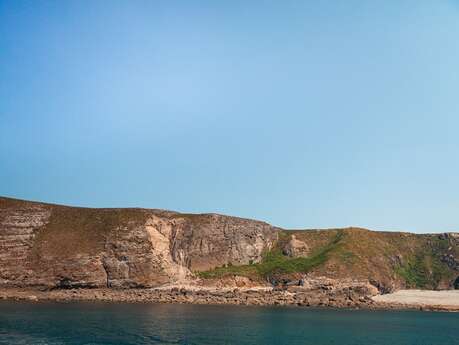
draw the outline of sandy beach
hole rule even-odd
[[[459,290],[432,291],[420,290],[400,290],[394,293],[374,296],[373,300],[378,303],[397,304],[407,305],[430,306],[459,307]]]

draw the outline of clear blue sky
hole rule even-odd
[[[356,226],[387,230],[432,231],[459,231],[459,2],[453,1],[41,1],[0,0],[0,195],[59,203],[97,207],[134,206],[171,209],[188,212],[215,212],[265,220],[286,228]]]

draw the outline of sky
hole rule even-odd
[[[132,207],[161,208],[193,213],[213,212],[263,220],[284,228],[321,228],[359,226],[373,229],[421,232],[459,231],[459,1],[96,1],[44,1],[0,0],[0,195],[56,203],[93,207]]]

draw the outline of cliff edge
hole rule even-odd
[[[356,228],[317,230],[284,230],[263,222],[214,214],[188,214],[152,209],[97,209],[61,206],[0,197],[0,287],[38,287],[46,289],[87,288],[150,288],[179,283],[204,286],[267,286],[288,289],[315,283],[319,280],[338,281],[367,282],[383,293],[403,288],[446,289],[459,288],[459,235],[455,233],[437,234],[417,234],[397,232],[379,232]]]

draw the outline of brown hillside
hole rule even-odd
[[[418,234],[395,232],[379,232],[358,228],[318,230],[282,230],[263,222],[214,214],[182,214],[169,211],[145,209],[97,209],[61,206],[0,197],[0,286],[42,286],[50,288],[83,287],[151,287],[177,281],[193,281],[197,278],[213,281],[242,275],[259,284],[281,284],[298,279],[320,276],[337,279],[369,280],[383,292],[405,286],[429,289],[450,288],[459,285],[459,236],[455,234]]]

